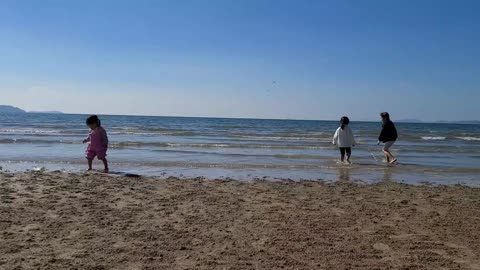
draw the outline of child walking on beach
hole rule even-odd
[[[333,144],[338,146],[340,150],[341,156],[341,162],[345,162],[345,154],[346,156],[346,162],[350,165],[351,149],[356,143],[354,137],[353,132],[349,126],[348,126],[350,121],[348,117],[345,116],[340,119],[341,125],[336,131],[333,138]]]
[[[383,143],[384,143],[383,150],[383,152],[387,161],[387,163],[393,164],[397,162],[397,159],[393,155],[390,150],[390,149],[394,143],[395,143],[398,138],[398,134],[395,126],[393,122],[391,121],[390,116],[388,112],[383,112],[380,114],[383,124],[381,133],[378,139],[378,144]]]
[[[92,170],[92,164],[95,157],[102,161],[104,165],[104,172],[108,173],[109,169],[108,166],[108,162],[106,158],[107,154],[108,146],[108,137],[105,129],[101,126],[101,122],[97,115],[93,115],[86,119],[86,123],[91,130],[88,137],[82,143],[88,143],[86,153],[86,157],[88,161],[88,171]]]

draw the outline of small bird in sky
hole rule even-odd
[[[268,96],[269,94],[270,96],[271,89],[267,89],[266,91]],[[272,80],[272,85],[276,85],[277,83],[278,82],[274,80],[273,82]]]

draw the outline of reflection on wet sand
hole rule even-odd
[[[341,182],[349,182],[351,181],[350,176],[350,172],[351,168],[347,167],[339,167],[337,171],[338,173],[338,181]]]
[[[354,182],[355,180],[352,174],[357,175],[357,180],[364,181],[364,179],[371,179],[365,177],[365,172],[363,172],[357,168],[348,166],[339,166],[336,171],[337,174],[335,179],[339,182]],[[394,178],[395,168],[388,166],[386,166],[376,173],[372,171],[370,177],[377,180],[372,181],[374,182],[394,182]],[[401,172],[397,171],[397,179]]]
[[[383,170],[383,181],[386,182],[390,182],[394,181],[392,179],[392,174],[393,170],[387,166]]]

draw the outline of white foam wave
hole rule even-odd
[[[235,138],[241,140],[247,140],[268,141],[321,141],[330,142],[331,138],[330,137],[326,138],[316,137],[309,137],[301,136],[297,137],[289,136],[262,136],[242,135],[234,135]]]
[[[455,137],[458,139],[468,141],[480,141],[480,137]]]
[[[209,148],[211,147],[216,148],[214,147],[223,148],[230,147],[230,145],[226,144],[190,144],[172,143],[168,143],[166,144],[170,147],[197,147],[204,148],[202,147]]]
[[[33,135],[37,134],[41,135],[52,134],[59,134],[62,132],[55,130],[48,130],[30,129],[0,129],[0,134],[14,134],[29,135]]]
[[[424,140],[445,140],[446,138],[447,137],[437,136],[425,136],[421,138]]]

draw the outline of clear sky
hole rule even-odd
[[[0,104],[14,105],[29,110],[60,110],[73,113],[99,113],[195,116],[317,119],[336,119],[345,114],[356,120],[376,119],[380,111],[389,110],[395,119],[413,118],[427,120],[480,120],[480,0],[420,0],[416,1],[354,0],[309,1],[299,0],[150,0],[70,0],[1,0],[0,5]]]

